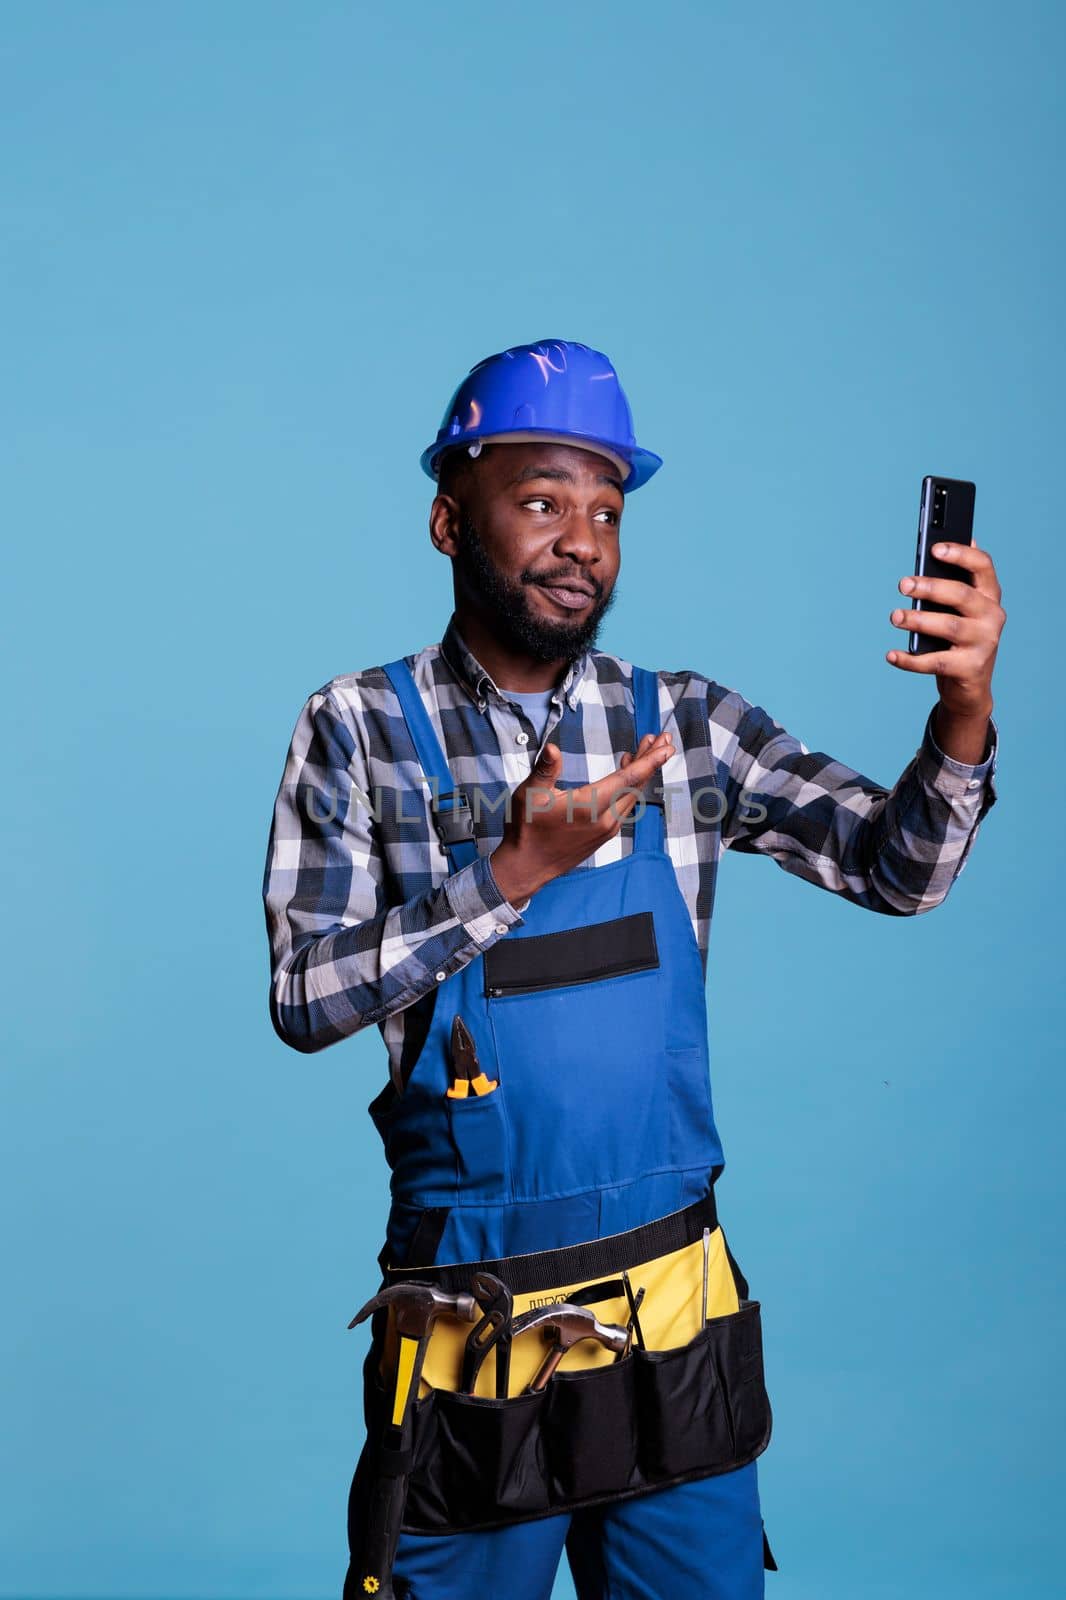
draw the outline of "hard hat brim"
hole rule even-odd
[[[616,443],[577,433],[564,433],[549,429],[525,428],[506,433],[498,431],[480,436],[475,434],[444,442],[436,441],[423,452],[419,462],[427,476],[436,481],[440,459],[448,451],[464,447],[477,442],[533,442],[540,440],[588,449],[611,460],[623,471],[628,468],[623,484],[624,493],[629,494],[646,483],[662,465],[662,458],[652,452],[639,447],[623,448]]]

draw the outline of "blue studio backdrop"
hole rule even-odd
[[[977,540],[997,557],[1009,616],[997,679],[1001,795],[946,906],[920,919],[877,919],[751,858],[725,862],[708,971],[716,1103],[728,1164],[719,1195],[732,1240],[763,1306],[775,1437],[759,1468],[778,1599],[1049,1597],[1060,1578],[1054,1478],[1062,1448],[1062,1278],[1061,703],[1062,206],[1064,10],[1056,4],[634,4],[370,7],[330,0],[88,5],[9,6],[2,44],[4,365],[0,426],[8,598],[5,620],[3,1268],[0,1595],[27,1599],[324,1600],[340,1593],[346,1489],[358,1446],[361,1342],[344,1324],[373,1288],[386,1208],[386,1170],[365,1108],[384,1082],[377,1029],[307,1058],[273,1036],[260,888],[271,806],[299,706],[325,680],[439,640],[451,603],[450,570],[427,539],[430,486],[417,464],[453,386],[479,357],[529,338],[578,338],[612,355],[661,471],[626,508],[619,596],[600,643],[648,667],[702,670],[761,704],[803,740],[890,784],[917,747],[933,689],[884,663],[898,578],[909,570],[923,473],[975,479]]]

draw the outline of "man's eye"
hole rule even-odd
[[[541,497],[536,497],[523,503],[527,506],[538,507],[542,507],[549,511],[551,507],[551,502],[547,498]]]
[[[596,514],[600,517],[605,517],[611,525],[618,525],[620,518],[617,512],[606,508],[603,512]]]

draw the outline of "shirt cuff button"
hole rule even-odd
[[[508,930],[506,924],[500,923],[495,924],[495,932],[500,935],[505,934]]]
[[[972,779],[967,781],[967,788],[972,790],[978,788],[980,785],[980,779]]]
[[[443,969],[436,971],[435,977],[438,982],[444,981],[447,975],[445,971]]]

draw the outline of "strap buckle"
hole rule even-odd
[[[431,809],[436,833],[442,845],[447,846],[475,839],[472,812],[465,793],[460,790],[452,790],[441,794],[431,801]]]

